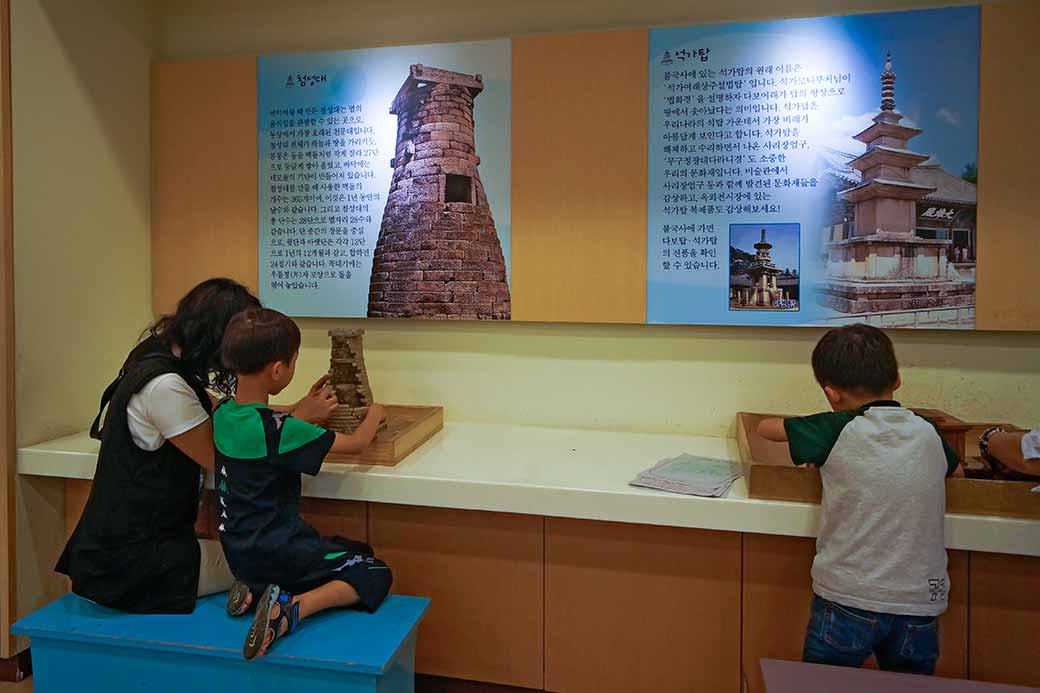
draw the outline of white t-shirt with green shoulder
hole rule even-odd
[[[814,592],[822,598],[850,607],[888,614],[936,616],[946,611],[950,587],[944,532],[945,504],[945,480],[956,468],[959,461],[940,436],[933,423],[893,401],[877,401],[854,411],[832,412],[784,420],[791,454],[795,464],[813,464],[819,467],[823,485],[822,512],[812,573]]]

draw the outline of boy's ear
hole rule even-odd
[[[897,378],[892,389],[894,393],[897,389],[898,391],[902,384],[901,377],[901,376],[897,375]]]
[[[823,391],[829,403],[834,407],[840,403],[842,399],[842,395],[834,388],[828,385],[823,386]]]
[[[266,366],[266,375],[273,380],[278,380],[281,375],[282,370],[286,365],[277,360],[276,360]]]

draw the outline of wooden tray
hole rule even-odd
[[[385,430],[379,432],[367,450],[359,455],[329,455],[327,460],[335,463],[394,466],[442,429],[444,408],[440,406],[422,406],[386,405],[387,421]]]
[[[757,435],[757,426],[759,421],[774,414],[737,413],[737,439],[742,461],[749,466],[747,476],[749,497],[756,499],[819,503],[822,497],[822,483],[817,469],[793,466],[786,444],[768,441]],[[968,514],[1031,519],[1040,519],[1040,493],[1030,493],[1035,484],[1031,482],[957,478],[946,480],[947,513]],[[951,423],[965,442],[970,445],[972,425],[962,432],[963,422],[951,418]]]
[[[940,410],[930,409],[913,408],[912,411],[929,419],[936,425],[941,435],[962,462],[966,457],[967,438],[971,429],[972,425],[948,414]]]

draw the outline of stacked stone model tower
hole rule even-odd
[[[329,332],[332,343],[328,386],[332,388],[339,403],[327,425],[328,429],[344,433],[351,433],[361,424],[369,407],[374,401],[365,366],[363,352],[363,329],[336,329]]]
[[[478,170],[480,161],[475,148],[473,110],[474,99],[483,89],[482,76],[465,74],[413,64],[389,111],[398,116],[398,131],[391,183],[373,262],[368,311],[369,317],[411,317],[445,319],[510,319],[511,313],[510,296],[501,244]]]

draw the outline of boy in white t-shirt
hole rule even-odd
[[[831,330],[820,340],[811,358],[815,377],[834,411],[806,417],[763,420],[758,431],[766,439],[788,442],[794,463],[817,465],[823,482],[822,514],[812,571],[814,598],[803,648],[804,662],[859,667],[873,653],[882,669],[910,673],[933,674],[939,653],[937,617],[946,610],[950,588],[944,539],[945,477],[961,473],[958,460],[930,421],[903,407],[892,398],[901,383],[893,344],[881,330],[862,324]]]

